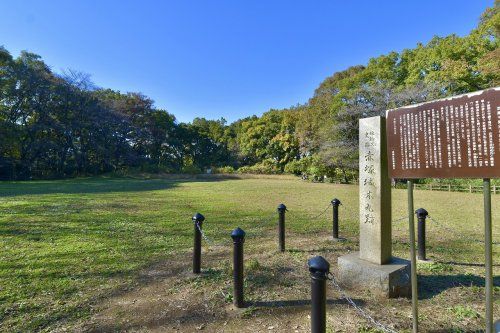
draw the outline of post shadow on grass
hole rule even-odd
[[[484,267],[484,263],[469,263],[465,262],[447,261],[434,261],[437,263],[451,265],[459,266],[474,267]],[[500,264],[493,264],[493,267],[500,267]]]
[[[312,254],[316,253],[333,252],[339,249],[334,246],[336,245],[327,245],[317,248],[308,249],[292,248],[291,248],[285,251],[287,252],[292,253],[307,253]]]
[[[260,307],[278,308],[299,307],[311,307],[311,299],[298,299],[296,300],[281,300],[259,301],[251,301],[247,302],[249,306]],[[342,299],[330,299],[326,300],[326,305],[345,305],[350,304],[346,300]],[[360,299],[354,299],[355,303],[360,306],[366,305],[364,301]]]
[[[426,332],[431,333],[444,333],[453,332],[468,333],[472,333],[485,332],[481,330],[479,331],[475,329],[467,330],[465,330],[461,327],[453,327],[453,326],[448,328],[442,329],[432,329],[426,330]]]
[[[419,299],[423,300],[431,298],[449,289],[457,287],[485,287],[485,281],[483,277],[477,275],[457,274],[450,274],[448,275],[420,275],[418,278]],[[493,286],[500,286],[500,276],[494,276],[493,281]]]

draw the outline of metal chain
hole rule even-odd
[[[325,214],[332,205],[331,202],[325,209],[318,214],[313,216],[314,217],[310,217],[310,219],[314,220],[319,218],[320,217]],[[293,216],[296,216],[294,211],[290,211],[287,209],[286,211]]]
[[[462,234],[453,229],[446,226],[442,223],[433,218],[429,215],[426,217],[428,218],[443,229],[451,233],[464,240],[469,241],[480,243],[484,243],[484,241],[480,240],[470,237],[465,236]],[[498,242],[492,242],[493,245],[499,245],[500,243]]]
[[[200,226],[198,222],[195,222],[195,224],[202,237],[208,244],[208,245],[213,246],[221,246],[224,244],[217,244],[208,238]]]
[[[220,243],[216,243],[208,237],[200,226],[201,225],[197,222],[195,222],[195,225],[197,229],[200,233],[202,237],[206,242],[209,245],[215,247],[219,246],[223,246],[226,244]],[[275,218],[275,214],[274,213],[266,219],[262,220],[259,219],[259,221],[263,221],[265,223],[270,222]]]
[[[274,221],[276,219],[276,215],[275,213],[271,213],[273,214],[269,215],[269,217],[262,220],[259,219],[259,221],[266,223]]]
[[[311,218],[312,219],[314,220],[317,219],[326,213],[332,204],[330,203],[322,212],[318,214]]]
[[[329,279],[340,294],[342,298],[346,300],[356,311],[358,314],[370,323],[375,327],[387,333],[398,333],[398,332],[388,327],[381,323],[376,321],[373,317],[355,303],[342,289],[335,279],[334,275],[330,271],[329,275],[330,277]]]
[[[408,216],[404,217],[402,217],[398,219],[392,221],[392,223],[396,223],[400,222],[404,220],[407,220],[408,218]]]
[[[252,222],[262,222],[264,224],[269,223],[275,220],[276,219],[276,215],[277,214],[273,213],[272,214],[265,218],[253,218],[249,221]]]

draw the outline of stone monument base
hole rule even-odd
[[[359,287],[369,289],[380,296],[389,298],[406,297],[411,297],[411,282],[410,278],[411,270],[411,265],[410,261],[393,257],[390,263],[382,265],[375,264],[359,258],[359,252],[354,252],[338,258],[339,282],[344,286],[348,288],[354,288]]]

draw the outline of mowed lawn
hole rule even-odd
[[[353,185],[340,185],[304,182],[289,176],[276,177],[209,177],[201,179],[174,179],[94,178],[56,181],[0,182],[0,330],[5,332],[38,330],[49,331],[90,316],[95,306],[118,289],[134,286],[137,274],[141,269],[192,247],[193,226],[190,216],[199,211],[207,217],[204,225],[207,235],[216,242],[227,241],[231,230],[240,225],[247,233],[247,243],[258,242],[261,236],[276,233],[276,207],[281,201],[288,206],[287,229],[290,239],[310,238],[316,233],[331,230],[331,208],[318,218],[333,197],[338,197],[344,205],[340,207],[341,233],[356,245],[358,229],[358,187]],[[465,272],[454,270],[454,264],[484,264],[483,244],[470,239],[480,240],[483,236],[483,198],[481,194],[415,191],[415,208],[425,207],[432,217],[448,229],[428,221],[428,256],[441,263],[419,267],[421,274],[440,274],[485,276],[483,267],[473,265]],[[394,255],[408,258],[408,232],[405,221],[395,223],[393,229]],[[406,216],[407,199],[405,190],[393,190],[393,220]],[[494,242],[500,242],[500,195],[492,195],[492,205]],[[499,274],[499,245],[494,245],[495,276]],[[498,285],[495,289],[497,306],[499,289]],[[186,270],[191,270],[191,262],[186,262]],[[484,291],[481,287],[476,296]],[[469,238],[459,238],[460,234]]]

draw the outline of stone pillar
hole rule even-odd
[[[391,216],[391,188],[388,173],[388,164],[385,117],[373,117],[359,120],[359,172],[360,186],[359,190],[360,214],[360,259],[381,265],[390,262],[392,253]]]
[[[388,171],[388,163],[386,135],[386,122],[384,117],[373,117],[359,120],[359,170],[360,252],[354,252],[338,258],[338,265],[339,279],[344,287],[365,288],[376,294],[386,297],[407,297],[411,294],[410,275],[410,261],[392,257],[391,186]]]

